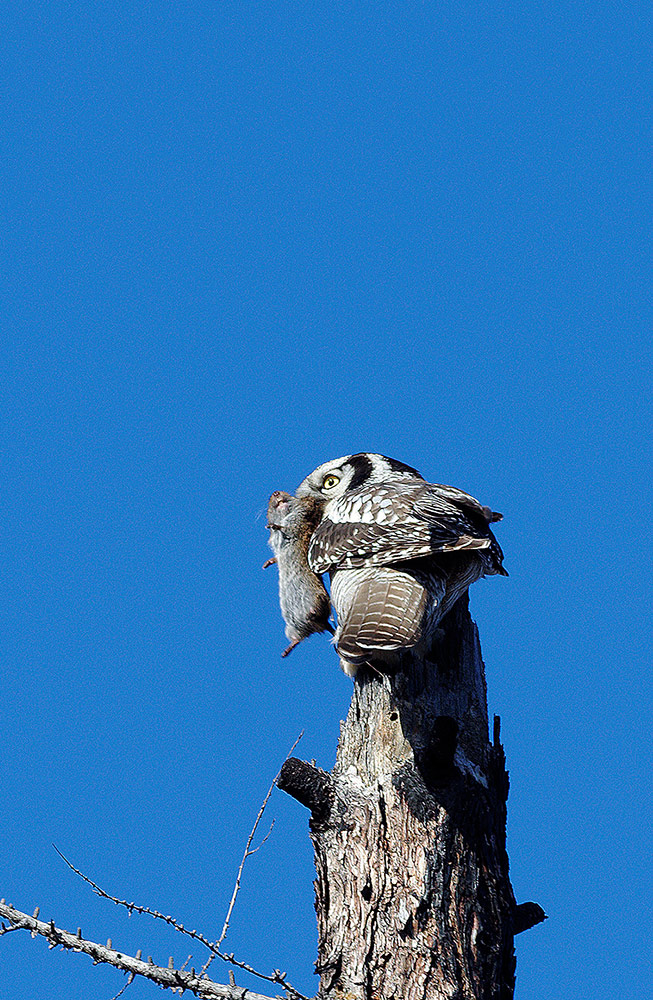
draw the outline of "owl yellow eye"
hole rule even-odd
[[[340,482],[340,478],[332,474],[325,476],[323,481],[322,488],[327,490],[333,488]]]

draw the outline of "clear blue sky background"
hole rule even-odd
[[[509,848],[516,896],[541,902],[551,919],[517,939],[518,1000],[648,998],[651,881],[650,460],[651,395],[651,16],[645,4],[311,3],[26,3],[5,11],[2,33],[4,303],[3,372],[2,740],[0,897],[119,948],[202,965],[203,951],[166,928],[100,901],[59,861],[52,842],[109,891],[156,907],[213,937],[219,933],[245,840],[267,787],[302,728],[301,755],[330,768],[352,688],[325,637],[313,637],[286,660],[274,571],[260,572],[268,551],[264,511],[272,489],[291,489],[321,461],[360,450],[380,451],[418,467],[428,479],[458,485],[506,514],[498,532],[511,576],[475,584],[471,600],[487,663],[490,712],[500,713],[511,778]],[[227,943],[240,957],[265,970],[280,966],[305,993],[314,993],[315,927],[307,814],[277,791],[268,809],[277,822],[271,838],[249,862]],[[124,983],[121,974],[15,933],[0,940],[0,1000],[111,998]],[[130,998],[154,997],[154,986],[135,981]]]

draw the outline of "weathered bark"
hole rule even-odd
[[[505,835],[508,778],[496,720],[493,744],[489,742],[484,668],[475,624],[471,621],[465,596],[442,622],[442,635],[424,661],[406,653],[395,675],[362,668],[356,677],[349,715],[342,725],[336,763],[331,775],[305,762],[289,760],[282,769],[279,785],[311,809],[311,835],[315,850],[319,997],[353,1000],[424,1000],[441,997],[462,1000],[510,1000],[514,987],[513,933],[544,918],[526,906],[517,909],[509,880]]]

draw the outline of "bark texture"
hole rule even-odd
[[[315,851],[320,1000],[424,1000],[443,997],[452,1000],[511,1000],[515,967],[513,941],[516,908],[509,878],[505,836],[508,779],[497,726],[489,741],[485,680],[477,630],[470,617],[465,596],[442,622],[442,634],[424,661],[407,653],[394,676],[365,668],[356,675],[349,715],[342,725],[336,764],[331,775],[312,765],[290,759],[283,767],[278,785],[311,808],[311,835]]]

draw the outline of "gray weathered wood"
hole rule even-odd
[[[353,1000],[426,1000],[433,997],[466,1000],[510,1000],[513,994],[515,902],[510,883],[505,842],[507,776],[497,725],[492,744],[489,738],[484,670],[477,630],[470,617],[465,596],[442,622],[442,633],[425,661],[406,653],[394,676],[366,667],[357,674],[347,720],[342,724],[336,763],[331,776],[311,765],[289,759],[282,769],[279,785],[311,809],[311,836],[315,851],[319,997]]]
[[[133,957],[113,949],[109,940],[106,946],[83,938],[79,929],[77,935],[56,926],[53,921],[45,922],[20,911],[0,899],[0,919],[3,923],[0,929],[0,935],[12,929],[24,929],[30,931],[32,937],[40,935],[47,939],[51,949],[58,947],[75,952],[88,954],[96,964],[105,963],[130,974],[130,983],[135,975],[144,977],[165,988],[191,992],[201,998],[224,1000],[272,1000],[269,997],[240,988],[217,983],[207,977],[197,976],[194,970],[189,972],[157,966],[152,961],[144,962],[139,957]]]

